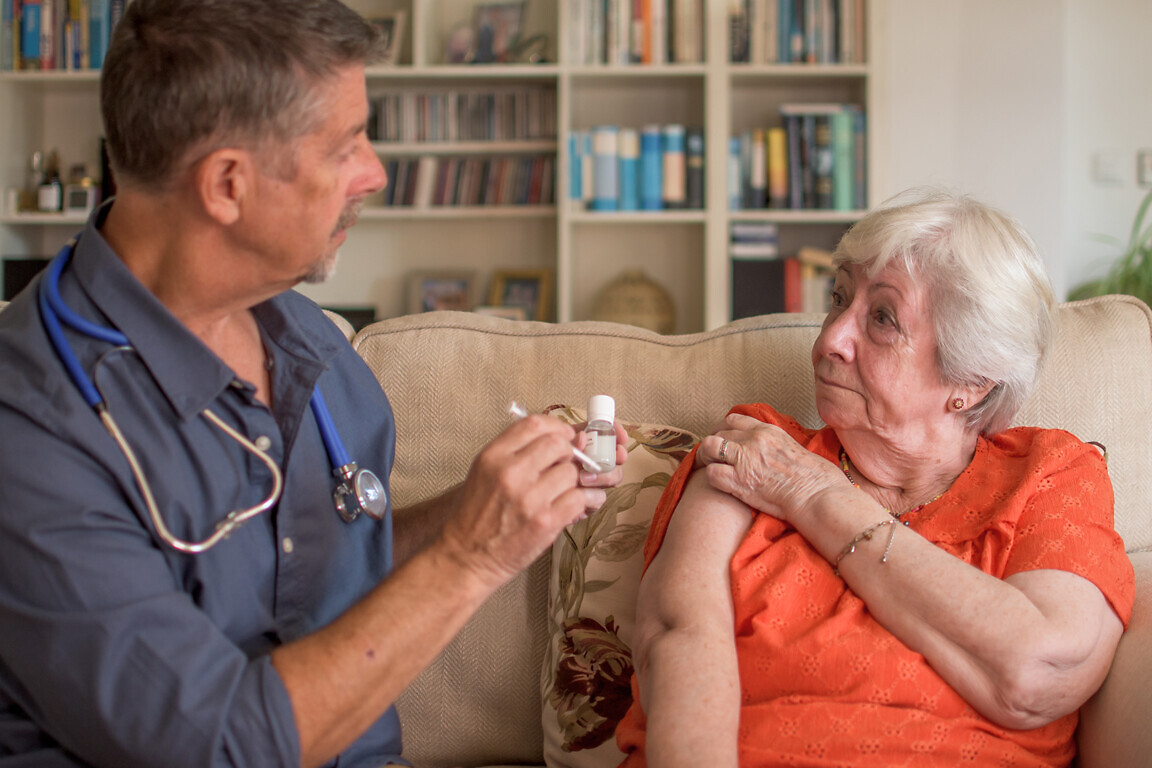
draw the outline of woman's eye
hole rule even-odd
[[[846,302],[843,293],[838,289],[833,289],[831,293],[831,306],[838,308],[846,306]]]

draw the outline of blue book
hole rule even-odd
[[[583,141],[582,132],[574,131],[569,134],[569,200],[578,201],[583,200]]]
[[[21,10],[20,27],[20,50],[22,61],[22,68],[39,69],[41,30],[41,8],[39,2],[25,2]]]
[[[91,69],[98,69],[102,68],[109,41],[110,31],[110,9],[109,0],[90,0],[89,19],[89,61]]]
[[[618,166],[619,210],[624,211],[634,211],[639,209],[639,159],[640,149],[638,132],[634,129],[620,129],[618,137]]]
[[[596,211],[615,211],[618,207],[618,128],[614,126],[598,126],[591,129],[593,166],[593,193],[591,208]]]
[[[662,196],[663,190],[662,156],[661,143],[661,128],[657,125],[648,125],[642,129],[640,137],[640,191],[641,209],[646,210],[659,210],[663,208]]]

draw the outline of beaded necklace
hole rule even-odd
[[[917,513],[930,504],[942,497],[942,493],[936,495],[931,499],[899,513],[893,512],[885,506],[884,511],[906,526],[910,525],[910,521],[902,519],[905,515],[912,515]],[[849,461],[845,449],[841,446],[839,454],[840,467],[846,477],[852,484],[855,488],[860,489],[860,485],[854,480],[849,468]]]

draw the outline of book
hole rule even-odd
[[[603,125],[591,128],[593,168],[593,195],[591,205],[592,210],[603,211],[613,211],[618,209],[618,171],[617,167],[618,145],[618,127],[611,125]]]
[[[748,175],[749,197],[747,207],[751,209],[762,209],[767,207],[767,179],[768,167],[766,137],[766,132],[762,129],[757,129],[752,132],[751,139]]]
[[[619,211],[634,211],[640,208],[639,190],[639,167],[640,145],[638,132],[634,129],[624,128],[619,130],[618,141],[618,169]]]
[[[726,185],[729,210],[736,211],[742,209],[743,193],[743,175],[741,165],[741,142],[739,137],[729,137],[729,150],[727,158],[727,170]]]
[[[11,71],[15,69],[14,45],[16,38],[16,26],[14,8],[14,0],[0,0],[0,70]]]
[[[36,70],[40,69],[41,58],[40,53],[41,29],[41,0],[23,0],[20,9],[20,69]]]
[[[776,258],[772,259],[732,259],[731,305],[733,320],[760,315],[799,310],[802,305],[799,262],[794,258]]]
[[[110,36],[110,9],[109,0],[89,0],[89,63],[91,68],[96,69],[102,68]]]
[[[582,155],[583,151],[583,131],[572,131],[568,137],[569,169],[569,185],[568,196],[570,201],[583,201],[583,185],[584,179],[583,175],[584,163]]]
[[[784,128],[774,127],[767,130],[767,161],[768,205],[772,208],[787,208],[788,183],[787,138]]]
[[[830,115],[831,166],[832,187],[831,194],[831,207],[836,210],[854,210],[856,189],[855,180],[855,150],[854,117],[851,110],[845,109]]]
[[[704,209],[704,136],[702,130],[698,128],[689,128],[686,134],[686,205],[688,209],[700,210]]]
[[[640,191],[641,209],[646,210],[660,210],[663,206],[663,169],[661,129],[659,125],[646,125],[641,129],[640,140]]]
[[[684,208],[686,201],[686,150],[685,146],[686,130],[682,124],[668,124],[662,128],[662,151],[663,189],[662,200],[665,208],[674,209]]]

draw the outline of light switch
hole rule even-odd
[[[1137,154],[1137,182],[1140,187],[1152,187],[1152,149],[1140,149]]]

